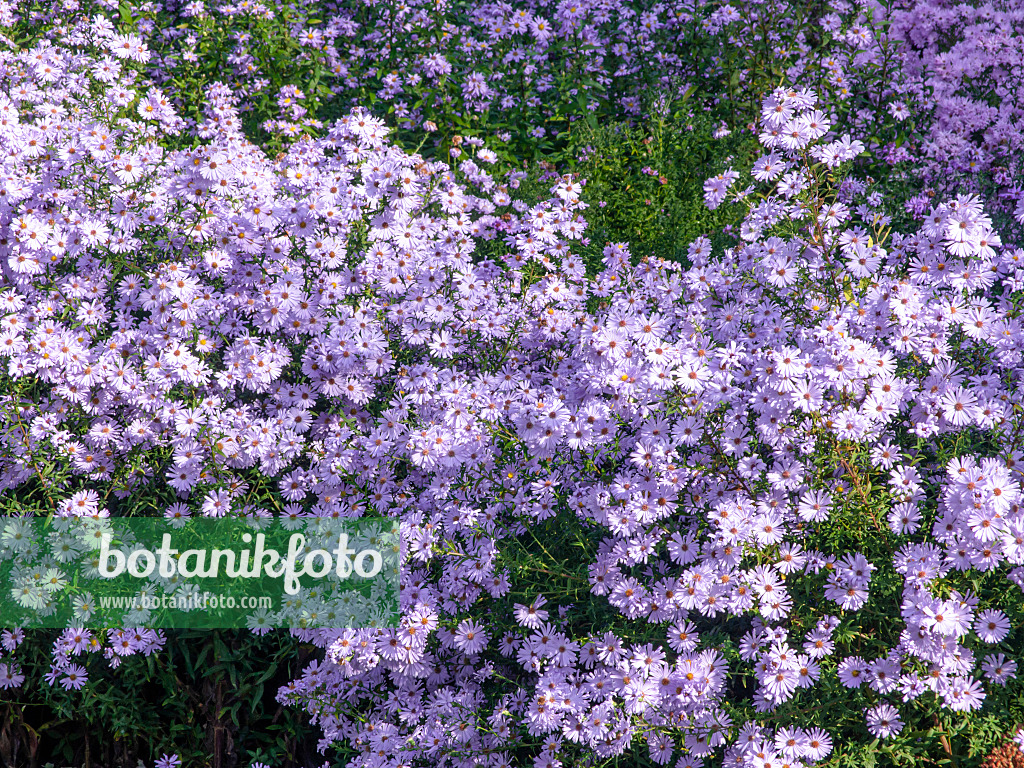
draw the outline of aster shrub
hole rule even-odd
[[[310,633],[333,664],[282,695],[316,711],[327,740],[344,739],[362,749],[361,765],[440,760],[483,754],[495,764],[518,764],[530,753],[538,765],[608,760],[646,742],[651,762],[689,764],[718,752],[737,765],[827,760],[840,733],[897,762],[932,755],[962,730],[962,714],[995,699],[1005,729],[1020,712],[1001,691],[1017,670],[1004,644],[1022,612],[1021,590],[995,586],[1021,580],[1020,453],[1015,451],[1019,339],[1011,296],[1018,250],[992,251],[990,221],[974,196],[948,200],[915,235],[894,234],[866,186],[837,182],[865,145],[831,129],[810,91],[779,89],[763,105],[760,138],[766,152],[754,165],[755,185],[733,192],[739,174],[723,174],[706,185],[710,206],[731,195],[748,202],[741,244],[716,254],[704,238],[690,246],[690,268],[650,259],[633,266],[622,247],[608,247],[603,269],[588,286],[600,303],[571,314],[573,324],[520,359],[502,448],[522,453],[494,482],[454,466],[451,502],[437,499],[436,478],[409,495],[417,500],[401,629]],[[580,569],[559,569],[544,540],[560,529],[588,559],[589,596],[579,589]],[[515,570],[548,572],[560,592],[533,596]],[[511,557],[525,535],[548,560]],[[522,594],[511,610],[482,606]],[[553,306],[540,334],[566,316]],[[622,615],[605,619],[595,596]]]
[[[430,2],[394,3],[295,3],[284,6],[244,0],[240,2],[209,2],[119,4],[110,2],[74,3],[72,8],[12,2],[6,6],[16,29],[30,38],[47,29],[61,36],[72,27],[67,11],[108,16],[120,34],[131,35],[149,50],[146,71],[188,119],[200,120],[206,87],[226,81],[238,98],[242,121],[264,144],[277,148],[303,135],[314,134],[353,106],[368,108],[402,128],[402,140],[419,143],[424,129],[435,132],[443,148],[430,143],[424,152],[448,152],[453,136],[488,136],[494,148],[509,164],[559,154],[577,120],[596,125],[600,117],[642,113],[638,92],[658,86],[669,100],[685,93],[686,58],[670,51],[702,36],[696,21],[712,13],[698,2],[692,9],[647,3],[590,5],[551,2],[519,10],[502,3]]]
[[[1024,721],[1017,667],[1024,617],[1021,272],[1020,99],[1014,90],[1019,14],[1010,5],[948,10],[936,4],[666,4],[643,10],[611,2],[294,4],[280,13],[257,3],[89,8],[4,3],[0,16],[15,37],[0,53],[0,357],[0,507],[7,515],[393,517],[402,527],[401,624],[342,630],[313,626],[268,636],[258,615],[246,640],[205,639],[219,666],[197,701],[217,702],[212,732],[259,730],[269,683],[293,733],[247,740],[248,760],[298,761],[302,712],[317,730],[313,746],[344,766],[772,765],[971,764]],[[161,726],[124,713],[107,687],[144,678],[172,691],[178,670],[200,671],[195,637],[129,627],[94,633],[74,627],[45,639],[9,629],[0,639],[0,687],[14,696],[42,665],[47,705],[69,719],[78,703],[100,702],[88,722],[117,734]],[[195,746],[175,751],[170,730],[104,759],[167,752],[156,765],[202,759]],[[329,609],[310,593],[283,609],[296,626]],[[88,734],[62,755],[89,754]],[[86,624],[92,596],[82,593],[77,610]]]

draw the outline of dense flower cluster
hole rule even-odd
[[[681,46],[699,20],[709,32],[722,24],[719,12],[708,16],[700,2],[690,9],[679,3],[543,2],[515,5],[503,2],[460,3],[416,0],[392,6],[374,2],[344,3],[326,7],[298,4],[291,34],[297,45],[296,57],[326,71],[321,88],[343,102],[362,107],[371,92],[397,117],[399,124],[412,129],[439,122],[448,131],[443,118],[459,115],[465,120],[498,109],[528,140],[549,139],[565,127],[538,125],[537,116],[580,119],[599,110],[638,115],[645,106],[638,95],[645,87],[656,86],[661,97],[670,100],[685,91],[688,66]],[[155,56],[151,66],[156,81],[171,80],[169,74],[192,56],[205,26],[212,20],[232,24],[272,13],[266,5],[216,2],[181,12],[182,29],[149,28]],[[276,117],[262,124],[267,131],[292,137],[317,126],[317,86],[303,91],[286,85],[272,95],[280,109]],[[239,33],[229,61],[239,94],[251,107],[273,87],[259,66],[260,53],[254,37]]]
[[[636,118],[698,91],[695,109],[726,115],[720,108],[737,98],[727,83],[722,55],[702,52],[726,50],[747,64],[736,68],[739,86],[749,84],[769,67],[763,56],[770,51],[773,66],[795,84],[827,81],[836,96],[830,105],[869,144],[874,161],[912,179],[917,193],[904,203],[915,214],[923,213],[933,195],[952,196],[966,188],[982,193],[990,210],[1024,216],[1024,193],[1018,181],[1022,111],[1014,77],[1020,49],[1020,9],[1012,2],[948,5],[942,2],[852,2],[831,0],[811,15],[787,2],[729,4],[702,0],[655,4],[605,0],[532,0],[526,3],[413,0],[395,5],[371,1],[293,4],[288,7],[286,44],[299,85],[279,82],[279,63],[270,60],[258,25],[276,17],[270,5],[252,2],[171,2],[121,8],[131,22],[104,67],[104,77],[113,83],[124,64],[142,63],[149,78],[179,104],[188,97],[182,84],[215,53],[211,42],[221,29],[229,44],[222,71],[205,77],[231,81],[242,114],[259,112],[262,129],[285,140],[323,130],[325,114],[337,114],[339,104],[363,108],[372,100],[378,117],[388,115],[418,143],[424,130],[441,145],[455,135],[480,135],[505,153],[536,145],[548,148],[581,120]],[[29,9],[16,0],[2,5],[8,23],[23,16],[65,34],[73,29],[73,19],[62,6]],[[715,136],[729,135],[731,127],[723,121]],[[443,149],[460,155],[457,144]]]
[[[827,614],[801,638],[788,624],[797,588],[810,581],[834,612],[855,613],[868,602],[875,565],[858,552],[834,553],[808,547],[841,509],[871,514],[856,468],[841,457],[862,450],[887,477],[888,521],[874,520],[879,535],[892,545],[891,566],[903,579],[902,617],[906,628],[886,656],[840,659],[838,674],[846,687],[868,686],[888,700],[866,713],[869,731],[886,738],[903,727],[895,707],[931,691],[952,711],[975,710],[986,697],[978,672],[992,685],[1003,685],[1016,669],[1001,653],[976,656],[973,647],[999,643],[1009,626],[999,608],[981,608],[975,595],[954,590],[940,599],[934,590],[951,571],[987,571],[1024,564],[1019,453],[934,467],[901,447],[906,433],[928,441],[973,427],[1005,434],[1018,404],[1022,339],[1011,305],[992,296],[994,284],[1014,290],[1021,249],[1001,249],[976,198],[961,197],[934,208],[919,234],[887,236],[876,198],[851,184],[830,195],[825,175],[864,148],[847,136],[834,137],[808,91],[779,90],[764,105],[762,141],[769,153],[754,166],[776,181],[751,209],[743,228],[744,244],[715,257],[704,240],[691,246],[692,268],[650,261],[633,267],[620,248],[607,248],[604,269],[588,287],[607,301],[598,313],[575,313],[572,324],[519,361],[523,379],[506,423],[529,455],[549,462],[515,488],[517,514],[491,484],[478,479],[472,495],[439,501],[431,483],[418,494],[418,515],[434,514],[408,531],[416,552],[405,588],[401,630],[313,634],[334,663],[286,693],[285,700],[345,701],[381,707],[365,725],[325,716],[325,738],[346,737],[364,746],[366,765],[385,765],[396,744],[429,761],[453,750],[504,754],[509,713],[533,736],[549,738],[537,764],[555,760],[564,742],[587,745],[601,757],[622,753],[635,735],[646,736],[653,761],[668,762],[673,749],[666,727],[682,732],[687,755],[698,759],[723,744],[732,721],[721,708],[723,659],[714,648],[699,652],[692,617],[755,616],[740,652],[758,674],[755,709],[769,712],[817,682],[839,620]],[[591,588],[629,619],[666,626],[664,643],[634,645],[612,633],[572,635],[536,603],[516,616],[521,629],[496,640],[507,663],[500,665],[466,645],[466,626],[437,630],[438,646],[428,640],[439,619],[485,593],[500,597],[508,582],[495,568],[496,537],[525,517],[529,524],[554,514],[560,503],[606,533],[591,570]],[[798,727],[772,732],[748,722],[726,757],[741,764],[824,757],[828,751]],[[518,668],[535,681],[473,717],[489,676]],[[457,541],[459,532],[482,521],[485,535],[444,561],[437,584],[421,566],[437,553],[420,542]],[[944,491],[928,536],[917,536],[927,486],[937,482]],[[984,348],[992,367],[972,374],[962,367]],[[605,467],[596,475],[578,472],[588,459]],[[378,692],[395,687],[396,714]]]
[[[68,30],[67,40],[1,54],[0,353],[5,360],[0,490],[38,489],[54,514],[114,515],[130,497],[150,493],[162,515],[395,516],[406,550],[398,629],[299,631],[326,653],[278,696],[308,709],[330,743],[354,745],[356,766],[574,764],[643,749],[655,763],[694,767],[716,752],[731,766],[808,765],[829,758],[836,735],[800,721],[789,708],[834,681],[852,696],[866,690],[863,724],[873,737],[897,738],[920,700],[968,713],[1016,676],[1009,608],[1024,586],[1024,524],[1020,430],[1024,340],[1017,307],[1024,280],[1024,249],[1002,242],[989,206],[1019,205],[1009,172],[992,200],[979,188],[911,202],[921,226],[895,232],[881,192],[852,166],[866,152],[884,149],[865,130],[874,112],[838,119],[856,78],[892,64],[867,18],[840,3],[852,22],[827,14],[820,23],[848,53],[817,92],[797,84],[770,92],[753,127],[763,149],[747,178],[731,167],[706,181],[707,207],[739,203],[747,210],[735,244],[718,251],[705,236],[690,244],[687,263],[633,258],[624,243],[608,243],[593,274],[580,254],[587,230],[581,180],[560,176],[544,201],[512,199],[522,174],[489,172],[497,156],[478,138],[463,140],[447,165],[392,145],[383,120],[359,108],[272,159],[242,134],[238,96],[257,93],[258,69],[241,89],[213,86],[203,122],[183,121],[162,90],[120,62],[169,67],[153,56],[155,28],[123,34],[101,16]],[[678,35],[693,17],[659,5],[639,15],[610,2],[477,6],[463,31],[438,25],[426,5],[367,6],[431,46],[451,36],[452,61],[440,53],[416,55],[410,75],[385,75],[379,98],[401,104],[402,80],[456,77],[471,110],[516,108],[513,86],[464,63],[504,45],[503,68],[540,95],[548,91],[546,47],[568,39],[603,87],[625,78],[617,108],[639,112],[632,75],[662,29]],[[946,150],[993,123],[985,164],[1019,143],[1017,101],[980,122],[952,109],[962,80],[910,11],[891,25],[904,38],[902,94],[934,93],[937,118],[920,170],[929,183],[958,168]],[[568,596],[524,592],[513,557],[518,540],[548,523],[579,529],[589,577]],[[145,629],[96,634],[70,629],[56,642],[49,682],[71,690],[87,683],[83,654],[100,650],[113,666],[126,654],[158,651],[163,637]],[[297,29],[353,91],[363,45],[393,46],[381,25],[367,35],[344,8],[321,29]],[[879,600],[898,629],[867,658],[851,650],[850,631]],[[23,684],[16,656],[21,634],[3,635],[0,688]],[[288,131],[304,119],[303,92],[296,85],[275,95]],[[704,20],[707,33],[729,30],[739,12],[721,4]],[[671,88],[686,62],[652,52]],[[870,529],[871,551],[840,537],[853,522]],[[1016,587],[978,595],[971,580],[993,576]],[[727,620],[739,639],[731,659],[714,632]],[[738,720],[732,678],[752,679]],[[267,11],[251,4],[217,8],[226,16]],[[184,130],[196,138],[188,149],[165,149]],[[812,65],[799,44],[793,82]],[[960,447],[965,435],[988,447],[981,454]],[[901,123],[907,106],[892,102],[887,113]],[[183,15],[202,17],[204,5],[190,2]],[[238,73],[251,64],[239,39]]]
[[[1021,167],[1019,160],[1024,139],[1021,129],[1024,117],[1013,72],[1020,62],[1024,9],[1013,3],[986,4],[976,8],[965,4],[946,7],[942,4],[916,3],[892,14],[892,35],[902,42],[900,68],[905,77],[906,97],[901,104],[903,115],[909,115],[906,104],[913,103],[919,120],[930,126],[915,158],[921,180],[943,191],[958,185],[987,192],[993,209],[1012,213],[1024,224],[1024,192],[1020,180]],[[977,89],[978,82],[985,82],[984,92]]]

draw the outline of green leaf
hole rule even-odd
[[[216,653],[216,657],[219,662],[227,661],[231,657],[231,653],[221,637],[220,633],[215,633],[213,636],[214,645]]]
[[[250,711],[256,711],[263,694],[264,688],[263,684],[255,686],[249,705]]]

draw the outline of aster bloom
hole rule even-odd
[[[957,677],[946,684],[945,688],[942,692],[947,705],[954,711],[972,711],[982,708],[986,696],[979,680]]]
[[[909,503],[903,503],[893,507],[888,519],[890,527],[895,533],[903,535],[914,533],[918,529],[921,516],[915,504]]]
[[[73,689],[78,690],[82,688],[88,680],[88,676],[85,668],[80,665],[72,664],[63,669],[64,677],[61,678],[60,683],[65,690],[69,690]]]
[[[1016,677],[1017,666],[1016,662],[1011,659],[1007,659],[1002,653],[986,655],[982,665],[982,669],[987,679],[992,683],[998,685],[1004,685],[1010,680]]]
[[[792,727],[785,727],[780,729],[775,736],[775,748],[785,757],[791,759],[796,759],[806,753],[807,747],[807,735],[799,729]]]
[[[24,630],[18,628],[11,630],[4,630],[0,635],[0,645],[7,651],[13,651],[24,641],[25,635]]]
[[[144,62],[149,59],[149,52],[147,46],[139,36],[132,34],[114,35],[109,39],[108,45],[112,53],[119,59],[129,59],[137,61]]]
[[[739,174],[733,170],[729,169],[723,173],[717,175],[706,180],[704,184],[704,195],[705,201],[710,209],[715,209],[724,201],[729,187],[739,178]]]
[[[896,709],[888,703],[882,703],[866,711],[866,723],[869,731],[877,738],[886,739],[899,733],[903,728],[903,724]]]
[[[99,507],[98,503],[99,497],[96,491],[90,490],[85,490],[75,493],[68,501],[65,507],[67,514],[78,517],[85,517],[97,514]]]
[[[802,518],[809,521],[818,522],[827,519],[831,502],[829,494],[823,491],[813,491],[805,494],[801,499],[798,511]]]
[[[1001,610],[992,609],[978,613],[974,628],[979,637],[986,643],[997,643],[1002,641],[1010,631],[1010,620]]]
[[[471,620],[467,619],[459,624],[454,634],[454,642],[457,647],[465,653],[470,654],[477,653],[488,644],[489,638],[487,634],[483,629],[481,625]]]
[[[969,423],[973,419],[977,398],[973,393],[960,387],[955,387],[944,395],[941,402],[945,418],[954,426],[963,426]]]
[[[70,628],[64,632],[63,638],[66,644],[68,651],[74,655],[82,653],[87,647],[92,636],[92,632],[83,628]]]
[[[25,680],[25,675],[20,672],[16,666],[9,662],[4,663],[0,663],[0,688],[5,689],[19,688]]]
[[[840,681],[845,687],[852,688],[858,687],[864,683],[868,682],[868,676],[866,675],[867,665],[864,660],[857,657],[848,657],[839,664],[838,673]]]
[[[518,604],[514,606],[516,621],[523,626],[529,629],[536,629],[540,627],[542,623],[548,619],[548,611],[542,608],[547,602],[543,595],[539,595],[529,606]]]
[[[756,180],[764,182],[773,180],[788,169],[788,165],[777,153],[770,153],[757,160],[754,164],[752,174]]]

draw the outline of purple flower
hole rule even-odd
[[[882,703],[866,711],[866,724],[871,734],[877,738],[886,739],[899,733],[903,728],[903,724],[896,709],[888,703]]]
[[[62,686],[65,690],[69,690],[73,689],[78,690],[84,686],[88,679],[88,675],[84,667],[72,664],[66,667],[63,671],[64,676],[60,681]]]
[[[991,609],[979,613],[975,622],[975,631],[982,640],[987,643],[999,643],[1008,635],[1011,626],[1009,618],[1001,610]]]
[[[462,651],[467,654],[473,654],[477,653],[485,647],[489,641],[489,637],[480,624],[468,619],[461,621],[454,633],[453,638],[454,644]]]

